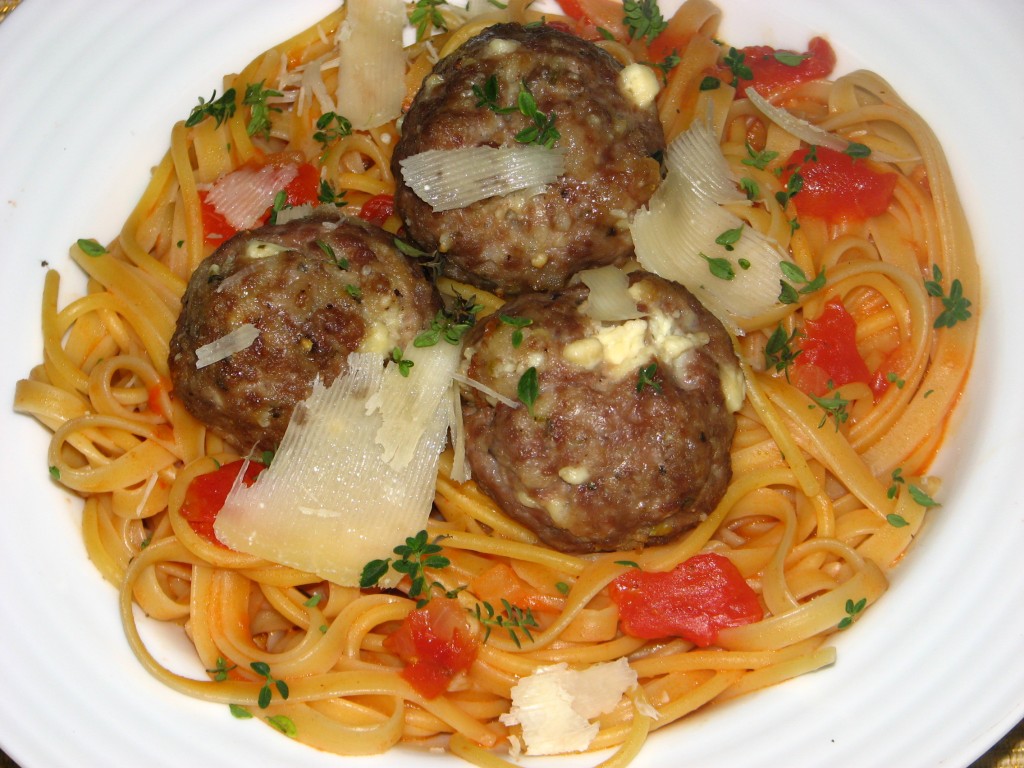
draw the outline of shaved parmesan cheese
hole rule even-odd
[[[631,228],[638,260],[645,269],[683,285],[735,333],[741,330],[743,321],[767,312],[778,305],[779,281],[784,277],[779,264],[790,258],[775,240],[752,228],[720,204],[742,199],[716,141],[706,126],[696,123],[669,146],[666,179],[652,197],[647,208],[635,216]],[[711,272],[710,258],[725,259],[733,270],[731,280],[720,277]],[[722,233],[735,228],[742,231],[731,252],[714,242]]]
[[[461,401],[461,394],[458,387],[452,387],[451,392],[452,412],[450,430],[450,439],[453,449],[453,458],[450,476],[453,481],[464,483],[471,479],[471,468],[466,459],[466,434]]]
[[[853,142],[839,135],[828,131],[796,116],[784,109],[772,104],[751,87],[748,87],[746,93],[748,99],[763,115],[784,130],[807,144],[821,146],[841,152],[845,152]],[[871,155],[873,159],[883,161],[913,160],[918,158],[899,158],[874,150]]]
[[[403,0],[347,0],[347,17],[338,29],[337,38],[340,59],[337,89],[337,110],[349,119],[355,130],[368,130],[399,117],[405,93],[404,81],[406,56],[403,46],[403,32],[406,22],[406,8]]]
[[[254,324],[246,323],[222,337],[196,349],[196,369],[202,368],[219,361],[247,348],[258,338],[260,331]]]
[[[580,279],[590,290],[588,298],[581,311],[592,319],[603,322],[612,322],[640,318],[644,314],[639,310],[635,298],[629,293],[629,281],[626,273],[613,265],[585,270],[579,273]]]
[[[441,411],[448,407],[453,375],[461,360],[462,346],[445,343],[439,343],[429,347],[410,347],[401,358],[413,364],[405,377],[401,374],[399,365],[393,362],[388,364],[380,391],[367,400],[368,413],[379,412],[382,420],[375,439],[383,449],[384,460],[389,462],[394,469],[401,470],[412,461],[424,434],[431,427]],[[446,412],[446,429],[451,412]]]
[[[405,183],[437,212],[461,208],[490,197],[506,195],[516,191],[534,189],[541,191],[544,185],[554,181],[564,172],[564,148],[550,148],[530,143],[504,147],[482,146],[443,150],[430,150],[402,159],[400,163]]]
[[[348,371],[327,388],[317,381],[311,396],[296,409],[273,463],[251,487],[236,481],[215,523],[216,536],[233,549],[310,572],[340,585],[357,586],[365,563],[390,556],[394,545],[424,529],[431,510],[440,453],[447,439],[451,406],[447,390],[430,409],[426,426],[412,449],[413,458],[399,470],[387,460],[377,438],[385,421],[379,410],[368,407],[371,399],[381,391],[385,381],[384,356],[367,353],[350,354]],[[420,360],[410,373],[408,392],[391,391],[397,398],[408,397],[417,386],[443,390],[435,384],[411,383],[430,369],[450,383],[445,367]],[[432,349],[446,356],[443,344]]]
[[[503,395],[492,388],[461,373],[457,373],[452,376],[454,380],[478,390],[486,396],[511,408],[519,407],[520,403]]]
[[[275,195],[289,184],[298,174],[298,166],[294,163],[266,165],[258,168],[244,166],[217,179],[207,194],[206,201],[236,230],[250,229],[260,224],[267,209],[272,206]]]
[[[599,725],[590,721],[600,715],[610,712],[617,706],[625,692],[637,684],[637,676],[623,657],[613,662],[597,664],[581,670],[570,669],[566,663],[540,668],[530,675],[519,680],[512,690],[512,705],[509,713],[500,716],[500,721],[507,726],[520,725],[527,755],[546,755],[585,751],[599,731]]]

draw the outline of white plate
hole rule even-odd
[[[78,532],[79,504],[48,481],[45,430],[10,410],[15,382],[40,358],[39,302],[46,260],[71,276],[66,248],[79,236],[111,240],[167,146],[171,124],[253,56],[331,10],[327,0],[288,3],[257,0],[103,0],[28,0],[0,26],[0,319],[3,374],[0,389],[2,528],[0,536],[0,744],[25,768],[61,766],[394,766],[397,756],[351,760],[318,753],[255,723],[233,720],[226,707],[194,701],[160,686],[136,663],[122,636],[112,587],[102,581],[84,555]],[[736,46],[762,42],[801,49],[813,33],[827,35],[840,54],[840,70],[866,66],[879,72],[932,124],[947,150],[974,233],[986,288],[978,301],[981,337],[970,386],[937,468],[947,478],[929,528],[893,577],[892,590],[838,641],[839,662],[833,667],[655,733],[636,766],[965,766],[1024,716],[1024,491],[1019,464],[1024,455],[1024,405],[1019,384],[1024,372],[1013,326],[1024,280],[1019,191],[1024,175],[1024,6],[1014,0],[823,3],[816,0],[720,0],[726,14],[721,36]],[[155,642],[164,656],[187,667],[188,654],[172,632],[156,632]],[[402,752],[402,765],[455,765],[456,759]],[[594,757],[539,761],[556,766],[593,765]],[[82,283],[67,279],[62,304]]]

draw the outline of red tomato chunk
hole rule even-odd
[[[746,96],[746,89],[752,85],[762,97],[770,100],[802,83],[824,78],[830,75],[836,64],[836,56],[830,44],[824,38],[816,37],[810,40],[807,52],[800,54],[776,49],[769,46],[751,46],[739,49],[744,56],[742,63],[751,70],[752,78],[738,78],[737,97]],[[731,83],[731,71],[723,67],[726,72],[719,72],[719,78]],[[799,59],[799,63],[789,63],[795,58]]]
[[[616,578],[610,585],[610,597],[619,609],[621,627],[627,635],[647,639],[677,636],[682,637],[704,648],[715,643],[721,629],[757,622],[763,618],[763,610],[758,597],[729,559],[716,553],[702,553],[694,556],[667,572],[645,572],[638,569],[630,570]]]
[[[370,198],[364,202],[358,215],[361,218],[377,226],[383,226],[387,219],[394,214],[394,196],[390,194],[381,194]]]
[[[428,698],[433,698],[445,692],[452,679],[458,674],[469,669],[477,655],[478,644],[465,618],[465,612],[456,599],[435,597],[423,607],[410,612],[396,631],[384,640],[385,648],[399,656],[405,665],[401,674],[419,693]]]
[[[182,518],[186,520],[195,532],[221,547],[226,547],[217,537],[214,530],[215,521],[240,471],[244,468],[243,482],[248,486],[252,484],[265,467],[261,462],[238,460],[224,465],[213,472],[196,476],[189,484],[180,511]]]
[[[820,397],[827,393],[830,381],[833,389],[852,382],[872,383],[872,376],[856,345],[856,323],[839,298],[832,298],[826,304],[820,316],[813,320],[806,321],[803,332],[805,336],[799,341],[801,353],[796,359],[793,372],[793,383],[804,393]]]
[[[808,159],[808,150],[797,150],[790,157],[782,178],[787,182],[793,173],[799,173],[803,180],[802,189],[791,199],[800,215],[820,217],[830,221],[851,220],[862,221],[885,212],[890,206],[897,181],[897,174],[874,170],[866,160],[856,159],[845,153],[819,146],[815,150],[816,159]]]

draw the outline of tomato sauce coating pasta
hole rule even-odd
[[[978,266],[951,174],[931,129],[878,76],[864,70],[832,78],[828,44],[816,38],[805,54],[731,48],[716,39],[722,12],[706,0],[688,0],[654,37],[633,36],[611,2],[562,2],[563,14],[542,13],[516,0],[506,9],[471,18],[445,5],[431,37],[406,46],[405,107],[437,60],[493,22],[550,23],[593,40],[621,62],[654,61],[662,85],[656,104],[669,143],[698,120],[708,120],[726,161],[752,202],[730,208],[745,224],[773,238],[789,256],[792,299],[743,322],[735,340],[747,388],[731,450],[733,480],[712,513],[674,542],[625,553],[575,555],[554,551],[504,514],[474,483],[452,480],[453,451],[443,454],[426,541],[435,560],[423,560],[433,612],[411,629],[406,617],[422,609],[407,580],[389,590],[339,585],[220,546],[193,480],[245,458],[186,411],[169,386],[168,348],[189,276],[233,229],[207,202],[215,183],[240,169],[290,162],[316,168],[318,198],[397,233],[390,156],[401,127],[397,120],[349,132],[335,111],[336,38],[347,17],[345,7],[256,58],[222,85],[231,107],[173,125],[170,148],[116,239],[105,247],[81,241],[70,257],[88,276],[87,294],[58,307],[59,274],[48,273],[43,294],[44,359],[16,388],[15,409],[34,416],[53,433],[47,460],[59,482],[83,499],[82,531],[91,561],[117,589],[127,638],[140,662],[165,685],[199,699],[241,707],[312,747],[341,754],[377,754],[401,744],[444,748],[477,765],[506,764],[500,753],[518,748],[519,728],[503,721],[516,683],[543,667],[564,663],[573,669],[626,658],[639,684],[605,715],[588,749],[615,748],[607,766],[628,765],[648,735],[702,708],[826,666],[836,659],[829,637],[851,625],[886,591],[887,571],[900,563],[927,518],[939,481],[926,475],[970,369],[977,328]],[[645,640],[624,632],[611,585],[634,568],[665,573],[709,553],[728,563],[756,597],[758,612],[695,642],[678,635]],[[209,679],[192,679],[164,667],[141,640],[132,606],[158,621],[179,624],[193,645]],[[836,159],[771,121],[743,93],[765,71],[773,104],[872,153]],[[419,631],[446,638],[451,674],[427,687],[411,670]],[[861,193],[846,186],[830,193],[822,161],[847,165],[870,175],[864,206],[848,205]],[[256,110],[243,96],[252,85],[263,91],[266,124],[252,128]],[[847,364],[820,350],[842,344]],[[478,298],[492,312],[501,301],[481,292]]]

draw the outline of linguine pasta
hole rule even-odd
[[[201,192],[223,175],[275,152],[310,161],[352,212],[395,189],[389,159],[400,128],[395,121],[323,142],[315,138],[321,116],[332,111],[338,69],[333,50],[345,8],[265,53],[223,83],[241,95],[254,82],[281,95],[270,99],[270,138],[248,134],[249,109],[171,129],[171,146],[116,239],[98,257],[83,243],[71,247],[71,258],[88,275],[88,292],[58,307],[59,274],[48,273],[43,294],[44,359],[16,388],[15,409],[34,416],[53,433],[47,460],[56,478],[83,499],[82,530],[89,556],[105,578],[117,587],[127,640],[142,664],[160,681],[187,695],[244,709],[312,747],[341,754],[377,754],[400,744],[442,746],[477,766],[505,765],[511,730],[498,718],[509,710],[512,686],[539,668],[563,662],[574,668],[627,658],[640,684],[605,716],[590,749],[615,749],[602,766],[628,765],[649,734],[699,709],[832,664],[836,655],[828,640],[884,594],[888,570],[899,563],[924,523],[938,481],[924,476],[963,388],[973,353],[977,321],[934,327],[943,305],[926,287],[936,276],[977,298],[980,282],[969,233],[943,153],[927,125],[876,75],[863,71],[797,86],[776,104],[825,129],[892,157],[885,169],[898,175],[892,205],[879,216],[836,223],[805,216],[793,227],[793,210],[776,197],[786,186],[775,168],[801,144],[728,86],[701,91],[701,80],[724,56],[716,35],[721,12],[705,0],[688,0],[670,23],[684,44],[656,100],[668,141],[707,115],[732,172],[757,182],[760,204],[732,208],[748,225],[774,238],[806,275],[826,274],[825,286],[744,322],[737,343],[747,387],[732,449],[733,481],[713,514],[674,543],[637,552],[578,556],[553,551],[504,515],[474,484],[452,480],[453,451],[443,454],[428,535],[439,540],[450,565],[429,575],[460,602],[481,639],[486,631],[473,609],[513,592],[528,596],[536,626],[528,634],[490,631],[472,667],[439,696],[427,699],[399,674],[402,666],[383,640],[417,604],[399,590],[361,590],[220,547],[195,531],[179,512],[191,479],[241,457],[187,413],[170,390],[166,356],[190,272],[217,246],[204,238]],[[669,570],[697,552],[719,552],[734,563],[764,603],[764,620],[720,631],[716,645],[700,649],[681,639],[643,640],[623,634],[606,587],[633,563],[648,571]],[[889,371],[890,386],[876,396],[866,384],[852,383],[835,390],[845,403],[844,419],[827,412],[766,362],[765,349],[777,327],[790,337],[838,297],[856,322],[858,348],[871,369]],[[407,48],[406,106],[435,61],[498,20],[538,21],[542,14],[515,0],[506,9],[470,19],[443,6],[447,30]],[[182,625],[209,677],[192,680],[160,665],[139,635],[132,605],[155,620]],[[644,43],[623,36],[599,43],[624,64],[646,58]],[[776,165],[750,166],[751,148],[777,154]],[[263,702],[264,689],[284,680],[288,693]],[[392,214],[382,226],[396,233],[400,223]],[[497,297],[479,297],[489,309],[501,304]]]

